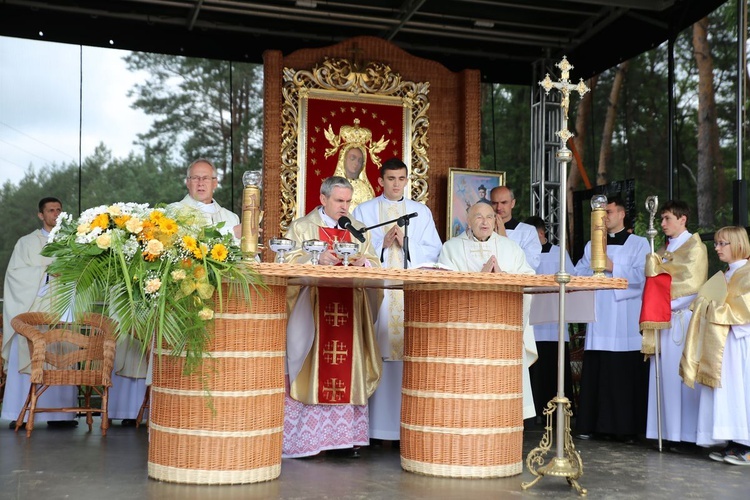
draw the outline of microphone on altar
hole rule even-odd
[[[350,219],[346,216],[342,216],[338,221],[338,225],[342,228],[348,230],[350,234],[358,240],[363,243],[365,242],[365,238],[363,234],[364,230],[362,232],[353,226]]]

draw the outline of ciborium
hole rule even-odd
[[[324,241],[312,239],[303,241],[302,248],[307,252],[311,254],[311,265],[318,265],[319,261],[320,254],[328,248],[328,244]]]
[[[275,263],[283,263],[285,258],[285,254],[290,251],[294,249],[296,245],[296,241],[286,238],[271,238],[269,242],[269,246],[273,252],[277,253],[276,254]]]
[[[343,265],[348,266],[349,264],[348,257],[355,254],[359,251],[359,244],[352,242],[343,242],[339,241],[334,244],[334,250],[337,255],[343,259]]]

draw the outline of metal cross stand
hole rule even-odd
[[[558,82],[553,82],[548,73],[540,84],[547,94],[554,88],[562,93],[562,127],[557,133],[561,141],[561,146],[556,155],[556,159],[560,164],[559,229],[558,238],[561,251],[559,272],[554,275],[559,286],[559,311],[557,397],[549,401],[545,410],[546,420],[545,432],[539,445],[528,454],[526,464],[530,472],[537,477],[530,482],[522,483],[522,488],[527,489],[534,485],[544,476],[564,477],[583,496],[588,492],[576,481],[583,474],[583,462],[573,443],[570,425],[570,419],[572,415],[570,400],[564,395],[565,296],[566,284],[570,282],[570,276],[565,269],[566,227],[566,182],[568,165],[572,159],[572,153],[567,147],[567,141],[573,135],[568,129],[568,114],[571,91],[577,91],[581,97],[590,90],[581,79],[577,85],[570,84],[569,73],[573,66],[564,58],[556,65],[561,71],[561,76]],[[556,411],[556,456],[545,465],[545,457],[552,447],[553,438],[552,429],[552,416]]]

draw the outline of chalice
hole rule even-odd
[[[334,250],[337,255],[343,259],[343,266],[348,266],[349,262],[348,260],[349,256],[357,253],[359,249],[359,244],[352,242],[343,242],[339,241],[334,244]]]
[[[271,238],[269,242],[269,246],[272,251],[276,253],[275,263],[284,263],[285,253],[294,249],[296,245],[296,241],[286,238]]]
[[[307,240],[303,241],[302,246],[303,250],[311,254],[311,264],[316,266],[319,262],[319,258],[321,253],[325,251],[328,247],[327,243],[323,241],[314,239],[312,240]]]

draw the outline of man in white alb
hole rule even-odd
[[[464,233],[447,241],[443,246],[439,259],[439,263],[458,271],[479,272],[502,272],[518,274],[535,274],[520,246],[508,237],[499,235],[495,231],[495,212],[490,204],[479,201],[470,208],[467,220],[469,227]],[[529,296],[524,296],[523,373],[523,419],[535,417],[535,411],[529,376],[529,367],[537,360],[537,354],[533,330],[528,323],[530,300]],[[486,261],[484,255],[491,255]]]
[[[188,194],[180,201],[170,205],[170,207],[190,208],[199,211],[205,219],[207,226],[224,222],[224,226],[219,230],[224,234],[233,234],[237,243],[241,237],[241,226],[239,217],[232,212],[220,206],[213,198],[214,192],[218,186],[218,176],[215,167],[208,159],[200,158],[191,163],[187,170],[186,183]]]
[[[406,166],[399,158],[391,158],[383,163],[378,181],[383,190],[383,194],[358,206],[352,215],[368,227],[396,219],[407,214],[417,213],[416,217],[409,219],[407,238],[409,257],[407,264],[409,268],[437,261],[442,246],[430,209],[423,204],[404,198],[404,191],[408,181],[408,171]],[[403,369],[404,315],[402,290],[385,290],[375,327],[383,361],[383,374],[378,388],[369,400],[371,438],[396,441],[400,439],[401,388]],[[404,269],[404,229],[394,222],[369,231],[374,249],[383,267]]]
[[[11,320],[20,313],[49,310],[46,299],[50,278],[46,271],[53,259],[40,254],[62,210],[62,205],[59,199],[51,197],[41,199],[38,205],[38,217],[42,223],[42,227],[19,239],[15,246],[7,267],[4,284],[3,319],[3,341],[2,348],[3,368],[8,373],[0,418],[11,421],[11,428],[15,428],[15,422],[26,400],[30,386],[30,362],[28,346],[25,338],[15,333],[11,325]],[[50,387],[40,397],[40,406],[52,408],[75,406],[77,394],[76,387]],[[44,412],[35,417],[35,422],[50,422],[50,425],[77,425],[72,413],[48,413]]]
[[[490,198],[492,206],[496,214],[495,230],[499,235],[508,237],[519,245],[525,253],[527,261],[535,271],[539,265],[542,248],[538,238],[537,231],[533,226],[519,221],[513,217],[512,211],[516,203],[515,197],[513,192],[508,186],[499,186],[494,188],[490,192]]]

